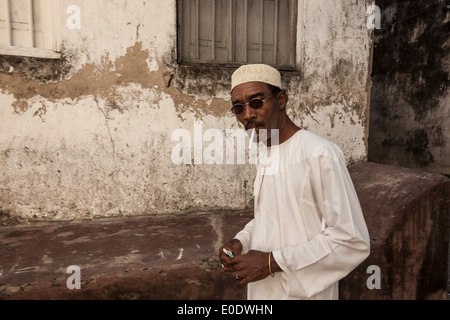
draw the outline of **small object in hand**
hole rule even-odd
[[[224,247],[223,251],[228,257],[233,258],[234,258],[234,257],[233,253],[225,248]]]

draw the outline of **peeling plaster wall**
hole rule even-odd
[[[238,210],[251,207],[255,166],[251,165],[175,165],[171,159],[172,148],[178,143],[171,140],[172,133],[179,128],[187,129],[193,136],[194,121],[202,121],[204,130],[215,128],[222,131],[239,128],[236,119],[230,114],[229,81],[233,69],[183,66],[176,63],[176,1],[72,1],[60,0],[63,59],[54,61],[40,59],[0,56],[0,224],[28,223],[40,221],[71,221],[110,217],[175,214],[228,209]],[[343,149],[349,164],[367,159],[367,143],[372,35],[366,26],[366,11],[369,1],[340,0],[342,1],[299,1],[297,52],[297,72],[284,73],[284,84],[290,97],[289,112],[296,123],[337,143]],[[65,29],[66,8],[74,3],[81,8],[81,30]]]
[[[382,28],[375,32],[373,83],[371,102],[370,140],[369,161],[420,169],[450,175],[450,92],[448,88],[450,73],[450,40],[449,36],[450,24],[450,13],[443,0],[433,0],[428,2],[408,1],[377,1],[382,13]]]

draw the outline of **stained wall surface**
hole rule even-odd
[[[374,55],[372,81],[369,151],[369,161],[411,168],[415,168],[450,175],[450,92],[448,88],[450,59],[449,35],[450,25],[450,10],[446,6],[446,1],[433,0],[424,2],[418,1],[377,1],[381,12],[381,28],[374,33]]]
[[[177,38],[176,1],[158,0],[136,1],[75,1],[80,10],[81,28],[67,28],[67,9],[74,1],[60,0],[59,17],[62,59],[52,60],[7,56],[0,56],[0,222],[4,225],[41,221],[74,221],[97,218],[181,214],[214,210],[251,208],[255,165],[219,162],[212,165],[195,159],[194,141],[200,141],[200,154],[209,151],[208,147],[212,142],[201,136],[209,129],[218,129],[225,150],[227,129],[242,130],[230,110],[229,79],[234,69],[178,65],[177,60]],[[367,159],[372,39],[373,31],[367,28],[367,8],[370,1],[339,0],[340,1],[298,1],[296,57],[296,71],[283,73],[285,87],[289,95],[288,113],[297,124],[335,142],[343,151],[350,165]],[[191,136],[192,161],[187,164],[175,164],[172,155],[174,147],[181,142],[172,136],[180,128]]]

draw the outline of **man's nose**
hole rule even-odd
[[[251,120],[252,119],[256,118],[256,111],[254,109],[247,105],[247,107],[246,105],[243,112],[244,114],[244,120],[247,122]]]

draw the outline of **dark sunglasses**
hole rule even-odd
[[[276,94],[279,92],[275,92],[265,99],[260,98],[256,98],[244,104],[240,103],[238,103],[234,104],[231,110],[232,112],[233,113],[237,115],[243,112],[246,105],[248,105],[253,109],[258,109],[262,107],[262,105]]]

